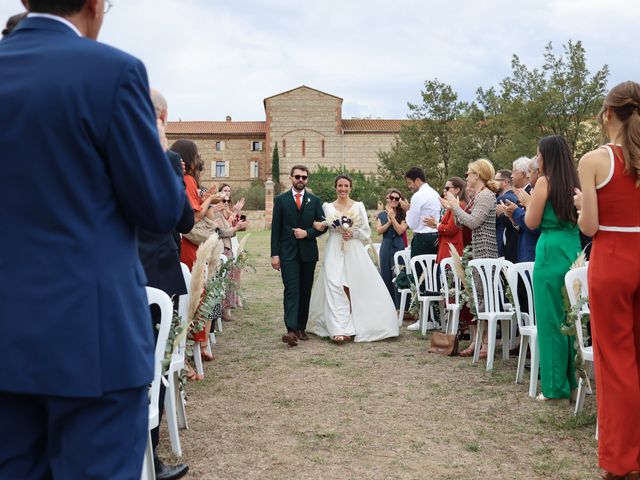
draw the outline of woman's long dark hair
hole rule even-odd
[[[448,179],[448,180],[453,186],[459,190],[458,198],[460,202],[464,202],[467,206],[469,203],[469,198],[466,191],[466,181],[459,177],[455,176]]]
[[[542,174],[546,176],[548,183],[548,197],[556,215],[561,221],[576,223],[578,215],[573,202],[574,189],[580,187],[578,175],[573,156],[565,139],[557,135],[544,137],[539,141],[538,148],[543,160]]]
[[[399,205],[396,209],[395,217],[397,222],[400,224],[405,220],[406,216],[406,213]],[[386,197],[387,197],[392,193],[397,193],[401,200],[405,199],[401,192],[397,189],[393,188],[391,188],[386,191]]]
[[[199,184],[199,169],[200,159],[196,143],[190,140],[181,139],[174,142],[169,149],[177,153],[178,153],[185,164],[185,168],[186,174],[193,176]]]

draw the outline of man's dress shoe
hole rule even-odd
[[[298,330],[296,333],[296,334],[299,339],[300,340],[305,341],[309,340],[309,338],[305,331],[306,330]]]
[[[165,465],[162,461],[158,461],[154,462],[155,472],[157,480],[173,480],[181,478],[188,472],[188,464]]]
[[[281,337],[283,342],[288,344],[290,347],[297,346],[298,342],[298,338],[295,333],[294,331],[291,331]]]

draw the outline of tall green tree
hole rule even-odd
[[[274,190],[276,194],[280,192],[280,167],[279,163],[280,163],[278,147],[278,143],[276,141],[272,154],[271,174],[273,182],[275,183]]]
[[[411,124],[402,127],[397,140],[389,152],[379,152],[379,169],[385,184],[397,183],[410,166],[420,166],[425,170],[429,182],[439,188],[450,175],[461,175],[469,161],[483,157],[491,159],[497,168],[511,168],[512,161],[521,156],[534,156],[539,138],[554,134],[565,136],[577,159],[601,140],[595,118],[604,98],[609,70],[606,64],[592,74],[587,67],[586,52],[581,42],[569,41],[558,54],[550,43],[545,46],[542,66],[531,68],[524,64],[516,54],[512,57],[511,73],[497,85],[486,89],[478,88],[475,101],[471,103],[461,102],[452,87],[436,80],[426,81],[421,104],[409,104]]]
[[[461,133],[460,123],[469,107],[467,103],[458,100],[458,95],[451,86],[434,79],[425,82],[424,90],[421,91],[422,103],[417,104],[407,103],[410,110],[409,118],[414,121],[402,127],[397,141],[390,151],[379,154],[379,166],[383,177],[402,178],[407,169],[415,165],[423,168],[429,182],[439,187],[445,182],[449,175],[455,152],[455,146]]]

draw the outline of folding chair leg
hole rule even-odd
[[[184,392],[179,388],[177,388],[176,393],[177,398],[176,402],[177,408],[177,420],[179,429],[183,430],[188,428],[188,423],[186,415],[186,401]]]
[[[482,340],[484,328],[484,320],[478,320],[477,323],[476,336],[475,340],[474,353],[472,363],[474,364],[478,363],[479,359],[479,355],[482,344]]]
[[[154,465],[153,456],[153,451],[152,447],[150,431],[149,430],[148,437],[147,446],[145,450],[142,472],[141,476],[141,480],[156,480]]]
[[[204,375],[204,371],[203,366],[201,355],[201,343],[199,342],[195,342],[193,348],[194,354],[193,356],[196,369],[196,373],[200,375]]]
[[[217,325],[219,334],[220,332],[221,334],[223,329],[222,326],[222,319],[220,316],[217,320]]]
[[[406,307],[406,303],[407,297],[408,296],[407,292],[402,292],[401,295],[400,306],[398,316],[398,322],[400,327],[402,327],[404,316],[404,311]]]
[[[578,389],[575,408],[574,411],[574,415],[578,415],[581,414],[584,406],[584,402],[587,391],[587,384],[580,377],[578,385]],[[589,365],[587,369],[587,372],[589,375],[592,367],[592,362],[589,362]]]
[[[535,398],[537,393],[538,378],[539,372],[539,352],[536,335],[530,338],[530,350],[531,354],[530,373],[529,395],[531,398]]]
[[[456,307],[451,312],[450,321],[451,325],[450,334],[457,334],[459,327],[460,307]]]
[[[497,326],[497,322],[493,320],[488,320],[488,346],[487,357],[486,370],[491,371],[493,367],[494,357],[496,344]]]
[[[529,335],[521,335],[518,363],[516,375],[516,384],[522,383],[526,358],[526,354],[529,344]]]
[[[165,396],[164,406],[166,415],[167,424],[170,440],[172,450],[176,456],[181,457],[182,453],[180,439],[178,430],[177,409],[178,394],[176,396],[176,372],[172,372],[169,379],[167,390]]]
[[[511,342],[510,340],[511,336],[510,331],[512,322],[508,320],[502,320],[501,323],[502,329],[501,327],[502,335],[502,354],[503,360],[509,360],[509,351],[511,347]]]

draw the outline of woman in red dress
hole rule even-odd
[[[442,259],[451,257],[451,254],[449,245],[453,245],[460,256],[462,256],[464,246],[472,240],[465,243],[464,234],[465,227],[456,224],[454,215],[452,210],[447,210],[438,223],[433,217],[427,217],[422,221],[425,225],[438,230],[438,240],[437,261],[438,265]],[[451,177],[445,184],[443,195],[449,192],[459,199],[461,208],[465,210],[469,202],[467,194],[467,186],[465,181],[459,177]],[[468,307],[464,305],[460,312],[459,323],[459,330],[467,330],[472,323],[473,317]],[[467,229],[470,235],[471,231]]]
[[[580,212],[578,223],[584,234],[593,237],[588,274],[590,313],[594,353],[599,436],[599,465],[604,470],[602,479],[638,479],[640,470],[640,84],[628,81],[616,86],[608,93],[599,117],[606,135],[612,143],[586,154],[580,161],[579,172],[582,191],[576,190],[575,203]]]
[[[457,225],[452,210],[446,210],[446,212],[439,222],[433,217],[426,217],[422,220],[425,225],[438,230],[438,239],[437,264],[443,259],[451,256],[449,244],[454,245],[459,255],[462,255],[463,247],[463,232],[462,227]],[[443,195],[449,192],[459,199],[461,208],[465,209],[468,202],[466,191],[466,182],[459,177],[451,177],[446,183],[444,189]]]

